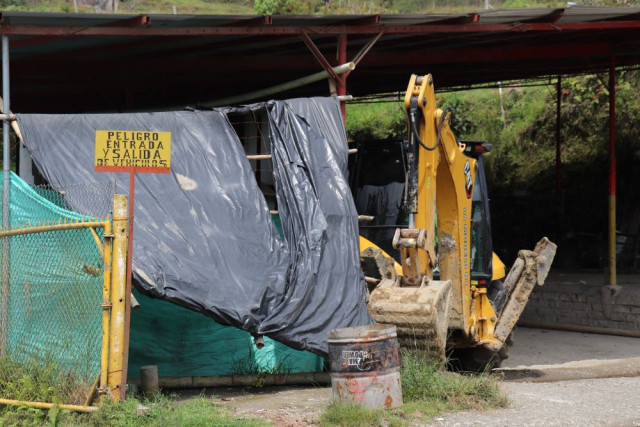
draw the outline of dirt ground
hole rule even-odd
[[[414,425],[436,426],[591,426],[640,427],[640,339],[590,334],[522,328],[517,330],[517,339],[509,359],[504,364],[504,379],[500,384],[512,403],[509,408],[480,412],[474,411],[443,414],[427,422]],[[276,426],[299,426],[316,425],[321,413],[331,403],[331,387],[300,387],[272,388],[260,390],[220,389],[211,391],[220,397],[220,403],[235,413],[238,418],[259,418],[272,421]]]

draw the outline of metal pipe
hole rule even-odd
[[[91,389],[84,402],[83,406],[87,407],[91,406],[91,404],[94,400],[97,394],[98,388],[99,388],[100,376],[98,376],[92,385]]]
[[[371,221],[375,219],[375,216],[363,215],[359,215],[358,217],[358,221]],[[279,215],[279,211],[277,210],[271,210],[269,211],[270,215]],[[394,228],[397,226],[393,226]]]
[[[79,221],[75,222],[63,222],[56,224],[45,224],[34,226],[29,226],[29,228],[18,228],[5,231],[0,231],[0,238],[5,237],[9,237],[19,235],[23,235],[60,230],[81,229],[96,227],[103,227],[105,222],[95,221],[89,221],[85,222]]]
[[[559,330],[563,331],[574,332],[589,333],[605,335],[623,336],[627,337],[640,338],[640,331],[613,329],[577,325],[563,324],[556,324],[543,322],[529,321],[520,321],[517,326],[541,329]]]
[[[315,372],[313,373],[273,374],[250,374],[244,375],[210,376],[164,377],[159,377],[159,384],[162,389],[191,388],[224,387],[240,386],[244,387],[249,386],[255,386],[259,381],[262,386],[277,385],[325,385],[331,382],[329,372]],[[140,378],[130,378],[130,384],[140,385]]]
[[[9,112],[10,110],[9,53],[8,37],[5,35],[2,36],[2,69],[3,103],[3,112]],[[4,182],[4,190],[9,191],[10,167],[10,136],[9,123],[7,120],[10,115],[2,114],[5,117],[0,117],[0,120],[3,120],[3,169],[5,181]],[[3,198],[3,228],[7,229],[9,217],[8,216],[8,206],[5,206]],[[7,216],[4,215],[4,209],[7,209]],[[7,192],[7,202],[9,202],[9,195]]]
[[[338,36],[338,63],[345,63],[347,60],[347,33],[343,33]],[[347,73],[335,82],[337,86],[337,96],[345,96],[347,89],[346,81],[350,71],[347,72]],[[346,123],[346,103],[341,100],[340,105],[343,122],[343,124]]]
[[[124,400],[126,396],[126,387],[128,372],[129,349],[130,329],[130,321],[132,286],[132,273],[134,226],[135,196],[135,181],[136,167],[129,169],[128,222],[128,232],[126,237],[127,241],[126,274],[126,279],[124,297],[124,324],[122,352],[121,392],[120,400]]]
[[[126,311],[125,304],[126,285],[127,245],[128,230],[127,217],[127,196],[117,194],[114,198],[113,215],[113,232],[111,278],[111,302],[109,354],[107,385],[113,401],[123,400],[125,391],[123,380],[125,316]]]
[[[271,154],[258,154],[254,155],[247,155],[247,159],[251,161],[252,160],[269,160],[272,158]]]
[[[608,232],[609,254],[608,258],[609,266],[609,285],[613,286],[617,285],[616,223],[616,186],[617,166],[616,155],[615,132],[615,64],[613,56],[610,61],[609,78],[609,158],[608,219]]]
[[[562,94],[561,85],[562,79],[558,75],[556,87],[556,131],[556,160],[556,201],[560,203],[562,200],[561,194],[562,186],[562,174],[561,151],[561,110]]]
[[[102,313],[102,340],[99,391],[99,393],[106,393],[108,389],[109,347],[110,335],[110,321],[112,304],[111,301],[111,261],[112,241],[113,237],[111,223],[106,221],[104,229],[104,243],[102,251],[103,257],[103,290]]]
[[[330,74],[326,71],[322,71],[308,76],[293,80],[289,82],[244,94],[212,101],[199,104],[202,106],[211,108],[236,104],[262,98],[292,89],[296,88],[328,78]],[[354,70],[356,66],[352,61],[333,68],[334,72],[339,75]]]
[[[254,160],[268,160],[272,159],[272,155],[270,154],[257,154],[255,155],[247,155],[247,159],[251,161]],[[358,151],[357,147],[356,149],[350,149],[348,150],[348,154],[356,154]]]
[[[42,409],[50,409],[57,408],[65,410],[69,410],[77,412],[84,412],[88,413],[93,412],[98,410],[100,408],[94,407],[82,406],[78,405],[64,404],[58,404],[42,402],[33,402],[23,401],[8,399],[0,399],[0,405],[24,406]]]
[[[0,288],[0,355],[6,355],[8,338],[10,299],[10,239],[5,237],[2,241],[2,258]],[[10,160],[9,121],[3,120],[3,176],[2,219],[2,230],[8,230],[10,226]],[[10,111],[9,97],[10,93],[9,82],[9,66],[8,37],[5,35],[2,36],[2,70],[3,106],[4,111]]]

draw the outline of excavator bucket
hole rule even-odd
[[[548,274],[556,252],[557,246],[544,236],[537,244],[533,251],[521,250],[504,283],[505,290],[507,294],[504,304],[497,310],[500,314],[494,332],[494,337],[501,342],[505,341],[518,320],[526,305],[533,288],[537,285],[542,286]]]
[[[400,347],[415,349],[426,352],[433,358],[444,360],[448,325],[448,313],[451,297],[452,281],[431,281],[418,287],[401,287],[398,280],[383,279],[370,295],[369,304],[369,312],[377,322],[396,325],[398,339]]]

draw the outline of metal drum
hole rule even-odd
[[[395,325],[376,324],[371,325],[330,330],[328,334],[328,345],[332,388],[334,401],[343,404],[357,404],[370,408],[394,408],[403,405],[397,335]]]

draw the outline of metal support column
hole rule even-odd
[[[4,237],[2,243],[2,252],[0,294],[0,355],[5,355],[7,350],[8,329],[10,302],[10,237]],[[10,227],[10,173],[11,169],[10,158],[10,120],[5,118],[3,121],[3,166],[2,229],[7,231]],[[2,35],[2,78],[3,100],[3,112],[10,112],[9,69],[9,65],[8,36]]]
[[[561,84],[562,80],[560,75],[557,79],[556,90],[557,102],[556,109],[556,160],[556,200],[560,206],[562,199],[562,173],[561,150],[561,111],[562,93]]]
[[[347,33],[343,33],[338,36],[338,63],[341,64],[345,63],[347,59]],[[340,97],[346,95],[346,81],[349,73],[345,73],[336,81],[337,87],[337,95]],[[346,123],[346,105],[345,101],[340,101],[341,110],[343,121],[343,123]]]
[[[615,103],[616,99],[615,92],[615,63],[612,56],[609,71],[609,168],[609,183],[608,192],[609,196],[608,223],[608,246],[609,254],[608,258],[609,270],[609,279],[608,284],[611,286],[617,286],[616,255],[616,183],[617,167],[615,137]]]

